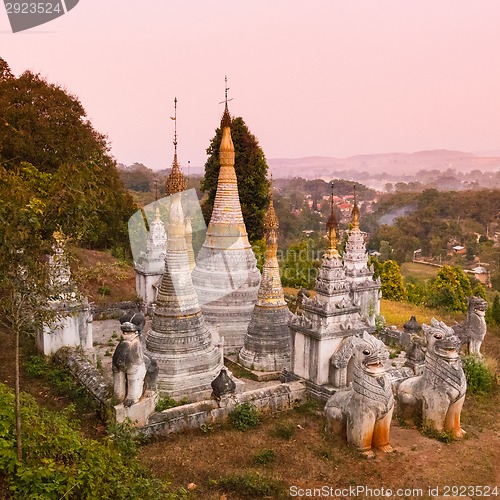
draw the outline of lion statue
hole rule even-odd
[[[374,456],[373,447],[385,452],[393,451],[389,441],[390,426],[394,407],[394,401],[390,381],[383,363],[388,359],[388,350],[382,342],[366,332],[360,337],[352,337],[352,358],[350,362],[352,382],[346,389],[339,390],[328,399],[325,408],[325,414],[330,428],[345,435],[348,443],[367,456]]]
[[[423,372],[421,375],[408,378],[400,384],[397,397],[402,406],[402,410],[413,409],[422,412],[423,426],[439,432],[449,431],[457,438],[461,438],[465,434],[460,424],[460,416],[466,393],[466,380],[460,357],[460,350],[461,342],[452,328],[433,318],[430,325],[422,325],[427,342]]]
[[[143,353],[140,339],[136,325],[130,322],[125,322],[121,324],[122,338],[116,348],[112,358],[112,366],[114,386],[114,399],[119,403],[123,403],[124,407],[129,407],[138,402],[143,395],[147,397],[152,396],[156,391],[158,372],[157,361]]]
[[[460,324],[456,324],[452,326],[455,333],[460,339],[462,344],[466,344],[467,346],[468,353],[472,355],[482,356],[480,352],[480,348],[486,334],[487,328],[485,318],[485,313],[489,303],[480,297],[473,296],[473,297],[468,298],[468,303],[467,318],[465,322]]]

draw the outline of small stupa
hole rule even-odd
[[[279,371],[289,366],[290,358],[290,333],[288,325],[291,314],[285,301],[280,276],[277,252],[279,222],[274,209],[271,183],[270,201],[264,222],[266,238],[266,255],[257,300],[244,341],[244,346],[239,355],[240,363],[246,367],[254,370],[270,372]]]
[[[144,302],[148,310],[153,307],[156,300],[157,291],[164,269],[164,265],[167,236],[158,206],[155,207],[155,217],[150,225],[146,246],[146,251],[141,253],[139,260],[134,265],[136,276],[136,290],[137,294]]]
[[[372,331],[375,329],[375,322],[376,318],[380,313],[380,279],[373,281],[373,269],[368,266],[368,255],[366,250],[365,235],[360,229],[360,217],[355,188],[354,186],[354,203],[351,215],[351,228],[348,233],[348,237],[343,258],[346,276],[350,285],[354,303],[360,306],[360,310],[361,318],[368,326],[367,330]]]
[[[188,183],[182,172],[177,156],[176,143],[177,145],[177,118],[176,114],[177,100],[175,97],[174,102],[174,111],[175,109],[174,117],[170,117],[175,121],[175,128],[174,133],[175,137],[174,144],[174,157],[171,171],[166,181],[165,189],[166,195],[171,195],[179,192],[186,191]],[[185,216],[185,237],[190,271],[194,270],[195,264],[194,252],[192,244],[192,225],[190,216]]]
[[[235,152],[231,134],[231,117],[229,113],[226,88],[226,96],[225,107],[221,122],[222,139],[220,147],[220,169],[217,188],[212,215],[208,226],[205,240],[197,256],[196,265],[192,273],[194,283],[206,321],[218,327],[219,335],[224,337],[226,352],[238,352],[243,345],[247,329],[257,297],[260,280],[260,273],[256,265],[256,259],[249,242],[240,204],[237,181],[234,165]]]
[[[167,225],[167,243],[165,261],[165,269],[158,292],[151,330],[146,333],[146,352],[156,359],[159,368],[158,387],[160,395],[176,398],[186,397],[193,401],[209,397],[212,391],[211,383],[218,375],[222,367],[221,350],[213,344],[211,333],[205,323],[191,277],[185,234],[185,222],[181,199],[181,194],[186,185],[177,161],[177,136],[175,133],[174,144],[174,161],[172,171],[167,182],[167,187],[170,198],[170,207]]]
[[[341,257],[337,249],[337,223],[334,212],[333,194],[332,192],[331,212],[327,225],[328,248],[323,256],[315,286],[315,294],[313,298],[303,297],[301,306],[302,314],[292,316],[290,324],[292,348],[290,374],[285,374],[288,380],[296,378],[305,379],[312,394],[318,398],[325,399],[334,392],[333,382],[334,372],[331,363],[332,357],[344,339],[362,332],[365,327],[360,318],[360,307],[353,303],[350,291],[350,284],[346,277]]]
[[[52,247],[52,254],[48,256],[49,277],[52,295],[47,305],[55,312],[57,319],[50,323],[44,323],[42,328],[36,334],[36,345],[40,352],[50,357],[63,347],[72,347],[81,348],[87,355],[91,355],[93,348],[92,312],[87,298],[78,293],[75,285],[72,280],[68,257],[66,253],[67,240],[61,229],[53,233],[54,243]]]

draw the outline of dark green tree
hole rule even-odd
[[[235,168],[242,211],[249,238],[252,242],[263,237],[263,222],[269,199],[269,182],[267,178],[267,172],[268,168],[264,154],[256,138],[250,131],[241,117],[236,117],[231,120],[231,135],[235,150]],[[217,186],[218,177],[220,169],[219,150],[222,138],[222,130],[219,126],[206,151],[209,156],[205,164],[205,176],[201,184],[202,191],[208,195],[202,206],[203,212],[207,225],[211,217]]]
[[[40,76],[27,71],[17,78],[11,72],[6,62],[0,58],[0,145],[0,167],[7,172],[26,172],[27,163],[51,178],[45,178],[45,196],[39,196],[46,205],[43,215],[43,235],[48,238],[59,224],[66,234],[85,244],[100,247],[128,247],[127,221],[135,210],[133,200],[121,182],[115,162],[109,154],[109,147],[106,137],[93,128],[80,101],[61,87],[50,83]]]
[[[488,310],[487,311],[487,315],[490,323],[500,326],[500,294],[496,293],[492,304]]]

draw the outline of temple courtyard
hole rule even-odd
[[[391,443],[396,451],[370,460],[361,458],[337,436],[325,433],[323,416],[316,406],[309,404],[287,412],[264,416],[258,428],[241,432],[225,424],[155,439],[141,447],[139,460],[156,475],[171,482],[173,491],[182,488],[189,492],[187,498],[202,499],[289,498],[292,486],[303,489],[330,486],[337,488],[362,487],[409,488],[413,493],[400,498],[437,498],[425,489],[440,486],[440,498],[449,498],[443,495],[445,485],[495,485],[500,481],[500,430],[497,416],[500,409],[499,393],[487,398],[468,396],[462,414],[462,424],[467,433],[465,440],[443,443],[421,434],[419,430],[402,426],[396,416],[391,422]],[[53,410],[65,408],[72,400],[57,394],[45,380],[22,373],[23,389],[33,395],[41,405]],[[113,331],[120,332],[117,319],[95,322],[95,348],[102,352],[103,367],[112,357],[104,355],[109,346]],[[5,361],[0,367],[0,381],[14,386],[14,348],[12,340],[2,329],[0,333],[0,341],[5,351]],[[87,436],[99,439],[105,438],[105,427],[94,414],[80,415],[81,429]],[[485,353],[493,359],[500,360],[500,332],[492,329],[484,344]],[[98,324],[103,325],[101,337]],[[25,352],[28,356],[30,352],[27,346]],[[405,318],[406,310],[400,313]],[[467,495],[460,498],[475,498]]]

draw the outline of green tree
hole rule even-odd
[[[409,276],[404,279],[404,284],[407,291],[407,298],[408,302],[417,305],[422,305],[426,303],[428,291],[427,288],[427,283],[424,281],[411,276]]]
[[[291,244],[284,254],[284,258],[280,260],[281,281],[284,286],[295,288],[300,288],[313,289],[320,265],[319,257],[322,252],[318,248],[315,241],[312,238],[298,243]]]
[[[390,260],[391,252],[392,254],[392,249],[388,241],[383,240],[380,242],[380,246],[379,251],[381,255],[380,256],[380,262],[384,262]]]
[[[380,265],[380,269],[381,289],[383,298],[395,301],[403,301],[407,300],[407,291],[403,283],[403,279],[399,265],[394,260],[388,260],[381,264]]]
[[[465,274],[462,269],[457,266],[453,267],[449,266],[443,266],[430,286],[429,294],[426,305],[437,308],[441,307],[453,311],[467,312],[468,303],[467,298],[471,296],[472,292],[470,280]]]
[[[242,211],[249,238],[252,242],[263,237],[265,211],[269,200],[269,182],[267,178],[267,172],[268,168],[264,154],[256,138],[250,131],[241,117],[232,118],[231,127],[231,133],[235,151],[235,168]],[[205,164],[205,176],[201,184],[201,188],[208,196],[202,207],[203,212],[207,225],[211,217],[217,186],[218,177],[220,169],[219,152],[222,136],[222,130],[219,126],[207,150],[208,158]]]
[[[33,335],[45,324],[55,320],[58,316],[55,310],[47,306],[49,299],[58,292],[54,285],[49,283],[48,274],[48,266],[45,260],[45,255],[50,252],[50,243],[43,238],[43,221],[47,206],[46,187],[49,174],[45,174],[28,165],[20,171],[8,172],[0,165],[0,240],[2,244],[0,248],[0,325],[15,336],[15,403],[17,454],[17,460],[22,461],[21,415],[20,400],[20,336],[25,335]]]
[[[86,244],[103,247],[128,246],[127,221],[136,208],[131,197],[121,182],[115,162],[109,154],[109,147],[106,137],[93,128],[80,101],[61,87],[50,83],[40,76],[27,71],[17,78],[13,76],[6,62],[0,58],[0,165],[4,171],[18,171],[25,170],[27,162],[39,171],[52,177],[46,178],[45,197],[39,197],[46,205],[43,224],[43,234],[47,238],[59,224],[65,233]]]
[[[17,78],[13,76],[3,58],[0,62],[0,108],[3,120],[8,125],[0,128],[0,162],[10,167],[18,165],[22,162],[29,162],[44,172],[55,172],[60,165],[67,163],[76,164],[90,160],[102,164],[113,164],[112,160],[108,154],[109,148],[106,137],[95,130],[86,116],[86,112],[77,97],[70,94],[61,87],[48,82],[39,75],[27,71]]]
[[[491,306],[487,311],[488,319],[489,319],[489,323],[495,324],[500,326],[500,295],[496,292],[493,302]]]

